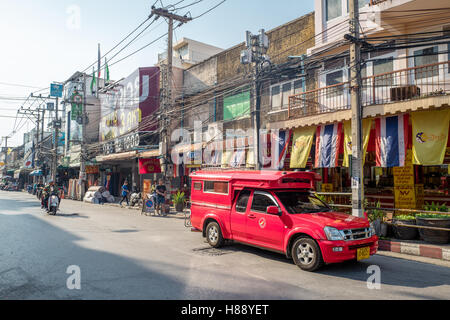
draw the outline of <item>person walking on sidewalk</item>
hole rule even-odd
[[[130,191],[129,189],[128,182],[126,179],[122,187],[122,200],[120,202],[120,206],[122,206],[123,201],[126,200],[127,204],[128,207],[129,205],[128,195]]]

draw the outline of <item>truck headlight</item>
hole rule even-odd
[[[331,241],[335,241],[344,240],[344,238],[342,234],[341,234],[339,230],[333,227],[328,227],[328,226],[324,228],[324,231],[327,237],[327,239]]]
[[[376,236],[376,232],[375,229],[372,222],[371,224],[370,222],[370,237],[374,236],[375,234]]]

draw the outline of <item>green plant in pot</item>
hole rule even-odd
[[[388,225],[383,221],[384,219],[384,213],[381,209],[381,204],[379,200],[375,205],[375,208],[368,211],[368,217],[374,228],[377,235],[377,236],[382,237],[386,237],[388,232]]]
[[[450,229],[450,215],[442,214],[444,212],[448,212],[448,208],[445,204],[433,203],[431,204],[426,203],[425,209],[428,211],[433,211],[437,213],[424,213],[416,215],[416,224],[419,226],[426,226],[430,227]],[[424,241],[432,243],[443,244],[450,242],[450,231],[439,230],[425,229],[419,229],[420,236]]]
[[[393,222],[393,229],[395,237],[402,240],[414,240],[418,238],[419,234],[417,228],[399,226],[396,224],[411,225],[416,225],[416,219],[414,215],[399,215],[394,217]]]
[[[177,192],[177,193],[172,196],[173,203],[177,212],[183,212],[185,206],[186,198],[185,193],[180,191]]]

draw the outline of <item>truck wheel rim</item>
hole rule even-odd
[[[311,264],[315,257],[315,254],[314,250],[311,245],[307,243],[303,243],[298,246],[297,251],[297,255],[298,259],[302,264],[306,265]]]
[[[208,233],[209,235],[209,240],[213,243],[215,243],[218,239],[218,231],[216,227],[214,226],[210,228]]]

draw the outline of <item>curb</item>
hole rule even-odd
[[[442,260],[450,261],[450,247],[444,248],[438,245],[423,244],[397,241],[389,240],[379,240],[379,251],[387,251],[391,252],[424,257]]]

